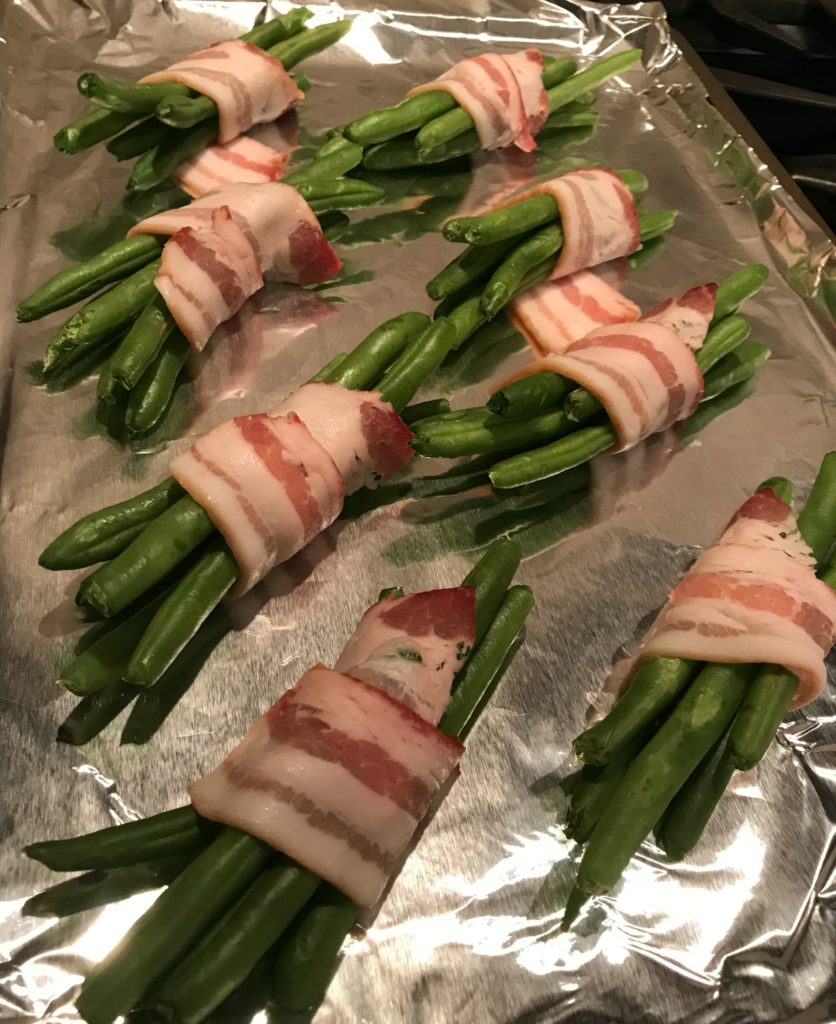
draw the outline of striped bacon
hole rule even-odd
[[[228,143],[256,124],[272,121],[302,100],[304,95],[278,60],[266,51],[246,41],[234,39],[222,42],[188,55],[167,68],[144,77],[141,82],[178,82],[215,101],[219,116],[219,142]]]
[[[191,798],[199,814],[259,837],[334,885],[361,906],[374,906],[436,793],[454,770],[463,751],[462,743],[445,735],[381,689],[318,664],[261,717],[219,767],[188,787]]]
[[[784,666],[800,680],[792,706],[798,708],[820,695],[827,679],[824,659],[836,640],[836,593],[815,575],[813,556],[798,532],[797,522],[790,509],[770,488],[764,488],[742,506],[718,542],[707,549],[673,591],[653,626],[640,657],[679,657],[711,662],[766,663]]]
[[[259,184],[279,180],[290,157],[243,134],[231,142],[213,144],[179,166],[172,176],[181,189],[194,198],[199,198],[216,188],[235,183]]]
[[[212,430],[171,463],[170,473],[207,512],[232,551],[240,571],[231,596],[243,594],[275,567],[293,556],[336,519],[342,508],[344,492],[342,479],[332,459],[295,414],[272,416],[263,413],[233,418]]]
[[[475,640],[475,590],[459,587],[412,594],[402,597],[388,596],[368,609],[335,666],[336,670],[363,680],[384,690],[433,725],[437,724],[449,701],[453,679],[464,663]]]
[[[186,226],[196,228],[211,222],[212,211],[221,206],[228,207],[238,225],[250,241],[256,253],[262,272],[282,281],[304,285],[322,282],[334,276],[342,265],[324,235],[315,214],[295,189],[278,181],[259,185],[239,183],[228,185],[208,193],[186,206],[161,212],[143,220],[129,230],[129,236],[141,233],[169,235]]]
[[[373,487],[402,468],[414,454],[410,444],[412,434],[390,404],[381,400],[377,392],[350,390],[337,383],[317,383],[303,385],[276,409],[277,416],[293,411],[302,419],[311,433],[330,455],[342,475],[346,494],[350,494],[364,486]]]
[[[447,91],[473,119],[482,149],[493,150],[514,144],[526,153],[536,149],[535,137],[548,116],[548,98],[542,83],[543,60],[538,50],[530,48],[511,55],[487,54],[462,60],[433,81],[411,89],[408,96],[426,92]]]

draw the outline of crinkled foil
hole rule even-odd
[[[629,44],[643,47],[645,64],[601,89],[599,129],[544,146],[536,168],[497,157],[479,161],[473,175],[402,176],[394,204],[358,215],[340,250],[348,266],[337,285],[312,293],[271,287],[231,327],[225,344],[216,343],[183,397],[170,445],[162,435],[129,452],[105,438],[90,411],[95,381],[59,395],[34,387],[27,369],[62,318],[15,326],[13,303],[65,261],[48,240],[79,256],[120,235],[131,218],[119,201],[129,170],[98,147],[78,157],[62,156],[51,147],[51,134],[85,109],[73,86],[82,69],[133,78],[209,41],[240,32],[262,14],[261,3],[214,0],[18,0],[2,4],[2,218],[3,488],[0,542],[3,688],[2,1018],[9,1021],[72,1021],[74,987],[154,897],[146,895],[60,922],[19,917],[21,902],[56,877],[18,853],[27,841],[81,832],[183,803],[185,783],[215,764],[257,716],[314,661],[334,659],[363,610],[386,584],[417,589],[454,583],[493,535],[515,530],[527,553],[519,578],[535,587],[537,604],[523,643],[469,741],[462,775],[425,831],[368,931],[352,940],[317,1020],[379,1022],[836,1021],[836,891],[833,872],[836,793],[836,706],[830,694],[794,716],[758,771],[737,776],[698,850],[673,866],[648,842],[612,896],[592,906],[573,933],[558,933],[559,910],[536,905],[542,878],[557,863],[568,887],[579,851],[562,836],[557,781],[571,770],[570,740],[597,710],[610,664],[637,636],[694,555],[762,479],[780,472],[796,481],[803,498],[822,453],[835,443],[834,246],[707,100],[706,89],[673,43],[660,5],[432,0],[398,12],[364,4],[343,43],[303,65],[313,85],[298,118],[278,124],[279,137],[304,158],[324,130],[401,96],[467,53],[539,45],[548,53],[592,57]],[[78,628],[70,601],[78,575],[41,572],[35,561],[44,544],[79,515],[157,481],[191,436],[237,413],[266,408],[389,315],[410,308],[431,309],[422,286],[455,251],[436,231],[446,217],[484,202],[485,190],[589,160],[642,169],[652,181],[645,206],[680,210],[677,226],[654,261],[633,273],[626,291],[644,305],[755,260],[770,266],[769,284],[746,308],[754,335],[775,351],[755,383],[707,406],[698,424],[596,465],[590,489],[533,503],[490,495],[484,486],[466,493],[408,501],[396,485],[370,514],[344,520],[232,611],[234,625],[148,743],[120,719],[85,749],[55,744],[56,729],[73,702],[54,681]],[[439,372],[426,391],[481,402],[507,357],[521,358],[519,337],[493,327]],[[337,5],[316,8],[318,22],[342,13]],[[250,1019],[225,1008],[217,1020]]]

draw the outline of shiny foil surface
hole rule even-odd
[[[131,79],[287,7],[226,0],[9,0],[0,7],[2,307],[2,492],[0,544],[0,619],[2,623],[3,815],[0,1017],[6,1022],[72,1021],[76,984],[154,898],[150,893],[60,922],[19,916],[24,899],[60,878],[19,854],[26,842],[78,833],[183,804],[187,782],[214,766],[257,716],[317,660],[333,662],[362,613],[385,585],[417,589],[456,584],[493,536],[514,531],[526,550],[519,578],[535,588],[537,603],[521,645],[468,742],[460,777],[426,828],[376,917],[350,941],[317,1022],[667,1022],[836,1021],[836,707],[831,692],[791,718],[758,770],[736,776],[700,846],[681,864],[672,864],[648,841],[612,895],[589,906],[573,932],[559,933],[561,908],[537,902],[543,877],[558,863],[568,890],[580,853],[563,835],[559,780],[573,770],[570,741],[605,704],[604,685],[613,659],[630,650],[685,568],[763,478],[784,473],[805,497],[822,454],[836,443],[834,246],[709,103],[705,87],[673,42],[660,4],[617,6],[517,0],[404,0],[403,8],[316,6],[315,24],[347,12],[355,24],[341,44],[301,65],[313,85],[299,113],[265,132],[304,160],[329,128],[392,101],[467,54],[532,46],[584,61],[629,45],[643,47],[643,63],[599,90],[599,127],[543,143],[536,166],[500,155],[478,159],[469,174],[399,175],[392,205],[356,214],[338,249],[347,266],[337,283],[312,292],[270,285],[210,348],[166,431],[128,450],[105,436],[91,413],[95,380],[58,395],[33,385],[28,369],[66,313],[29,325],[14,324],[14,303],[66,262],[50,241],[79,258],[120,237],[132,218],[120,200],[129,171],[100,146],[71,158],[52,149],[52,133],[87,109],[73,86],[82,69]],[[705,406],[698,427],[656,438],[628,455],[597,460],[588,489],[532,507],[481,487],[462,494],[417,498],[409,483],[390,486],[367,515],[346,516],[299,557],[230,609],[233,625],[151,737],[127,729],[125,714],[85,748],[57,744],[56,729],[75,702],[54,680],[80,630],[71,601],[80,573],[51,574],[36,567],[39,550],[80,515],[156,483],[192,437],[235,414],[266,409],[385,318],[407,309],[431,310],[422,286],[457,252],[437,231],[447,216],[473,210],[502,187],[589,161],[640,169],[650,178],[646,209],[677,208],[680,218],[655,259],[633,273],[625,291],[645,307],[753,260],[769,265],[770,281],[743,310],[773,354],[753,384]],[[522,354],[519,336],[491,327],[437,373],[424,392],[475,405]],[[241,1004],[218,1011],[218,1022],[266,1018]],[[411,476],[442,472],[449,466],[416,460]]]

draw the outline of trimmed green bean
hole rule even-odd
[[[43,361],[44,375],[49,376],[61,371],[113,335],[136,317],[155,292],[154,281],[159,268],[159,260],[154,260],[87,304],[70,318],[48,344]]]
[[[350,220],[347,215],[340,211],[331,211],[318,217],[324,236],[333,244],[347,231],[350,226]]]
[[[66,155],[74,155],[102,141],[120,133],[136,120],[136,115],[107,110],[97,110],[65,126],[57,132],[53,139],[55,148]]]
[[[299,33],[304,27],[307,21],[314,15],[308,7],[300,6],[293,8],[288,12],[254,27],[240,36],[241,41],[249,42],[263,49],[269,49],[278,43]]]
[[[582,844],[587,842],[630,764],[641,749],[647,737],[646,729],[631,739],[627,745],[623,746],[604,764],[586,764],[582,769],[572,794],[568,811],[565,832],[568,837]]]
[[[271,55],[281,62],[285,69],[289,71],[298,63],[321,52],[338,42],[350,30],[352,23],[352,19],[343,19],[302,31],[270,47],[268,51]]]
[[[191,91],[187,86],[174,82],[143,83],[115,80],[105,80],[97,74],[88,72],[81,75],[77,83],[78,91],[95,105],[109,110],[137,116],[153,114],[158,104],[171,97],[188,97]]]
[[[125,414],[125,425],[130,435],[139,436],[146,434],[159,423],[170,403],[180,373],[191,350],[191,345],[179,329],[174,329],[153,361],[130,393]]]
[[[770,349],[763,345],[755,342],[745,342],[736,349],[724,357],[705,375],[704,382],[703,402],[712,399],[736,384],[751,377],[762,363],[768,360],[771,355]]]
[[[427,326],[423,333],[413,340],[389,368],[377,385],[382,400],[390,402],[397,412],[406,407],[429,376],[438,368],[456,340],[456,331],[453,324],[446,318],[440,317]]]
[[[476,644],[484,638],[492,624],[521,561],[522,552],[518,543],[508,538],[500,538],[492,544],[463,580],[461,586],[475,588],[476,620]]]
[[[158,608],[146,630],[141,635],[131,653],[124,680],[136,686],[146,688],[156,683],[230,589],[241,571],[226,544],[220,538],[215,540],[185,576],[177,583]]]
[[[82,581],[76,599],[79,604],[93,609],[105,617],[110,617],[130,605],[181,563],[194,549],[215,531],[215,526],[205,510],[189,495],[185,495],[150,523],[142,534],[124,551],[110,562],[106,563]]]
[[[606,717],[583,732],[573,742],[574,753],[586,764],[600,766],[607,764],[639,737],[644,736],[648,727],[669,709],[685,690],[698,671],[698,662],[674,658],[653,658],[641,664],[621,697]]]
[[[171,133],[170,128],[153,117],[148,118],[137,123],[114,137],[107,143],[106,148],[117,160],[122,161],[140,156],[155,148],[169,138]]]
[[[63,722],[59,725],[55,741],[74,746],[82,746],[100,734],[137,696],[137,689],[121,682],[115,682],[81,699]]]
[[[401,418],[406,425],[409,426],[425,418],[448,414],[451,410],[449,400],[443,399],[432,399],[409,406],[402,411]]]
[[[359,166],[363,159],[363,148],[349,140],[343,139],[341,145],[328,151],[327,155],[317,155],[311,163],[300,169],[286,176],[282,179],[285,184],[298,185],[321,181],[331,182]]]
[[[419,129],[434,118],[454,108],[459,104],[449,93],[433,91],[419,94],[390,107],[373,111],[356,119],[346,127],[345,134],[350,140],[365,147],[388,141],[402,135]]]
[[[549,112],[551,113],[570,102],[576,100],[584,94],[597,88],[610,78],[630,68],[641,56],[641,50],[632,48],[595,61],[583,70],[548,90],[548,98]]]
[[[514,240],[502,240],[491,245],[473,246],[467,248],[449,263],[426,284],[426,291],[430,298],[439,301],[451,296],[462,288],[476,281],[484,274],[496,266],[511,250],[518,243]]]
[[[836,451],[830,451],[824,457],[805,505],[798,517],[798,525],[801,535],[810,547],[814,557],[819,564],[825,561],[836,538]]]
[[[509,384],[500,389],[491,396],[487,404],[488,409],[498,415],[508,417],[519,417],[532,415],[555,406],[566,396],[571,383],[556,373],[542,371]],[[567,407],[566,412],[574,419]]]
[[[564,435],[574,427],[561,410],[548,410],[524,419],[516,420],[497,416],[486,409],[476,409],[474,418],[464,421],[442,417],[437,421],[427,421],[416,425],[413,446],[418,453],[427,457],[444,457],[449,458],[519,449],[531,444],[539,444]]]
[[[407,312],[389,319],[376,328],[350,352],[334,374],[330,378],[349,390],[364,390],[374,385],[394,361],[414,348],[432,324],[429,317],[422,313]]]
[[[199,846],[193,850],[137,865],[105,871],[93,871],[54,885],[28,899],[19,912],[25,916],[52,917],[63,917],[117,902],[137,893],[156,889],[169,884],[176,878],[199,851]]]
[[[31,844],[24,848],[24,854],[55,871],[75,871],[106,870],[133,865],[185,852],[203,844],[217,831],[218,826],[199,816],[191,804],[157,814],[151,817],[112,826],[80,836]]]
[[[128,1013],[147,990],[179,963],[214,923],[256,879],[275,856],[274,851],[264,843],[235,829],[224,829],[211,845],[198,856],[130,929],[113,951],[88,974],[76,1002],[77,1011],[90,1024],[110,1024],[116,1017]]]
[[[218,131],[218,121],[216,116],[187,130],[172,130],[153,150],[149,150],[137,160],[126,186],[127,191],[146,191],[161,184],[183,163],[200,152],[217,139]]]
[[[735,312],[748,299],[758,292],[768,278],[768,268],[761,264],[750,264],[733,273],[718,283],[712,326]]]
[[[617,443],[617,434],[613,427],[608,424],[583,428],[548,445],[510,457],[495,464],[489,471],[489,477],[494,487],[500,489],[515,487],[545,479],[585,462]]]
[[[174,319],[161,295],[157,291],[141,312],[109,361],[108,372],[118,386],[126,390],[131,390],[139,381],[141,377],[155,359],[160,350],[175,327]]]
[[[322,369],[312,376],[306,383],[331,382],[335,380],[336,372],[345,361],[348,354],[344,352],[337,354],[322,367]]]
[[[137,526],[145,526],[182,497],[184,492],[173,478],[168,478],[160,484],[131,498],[86,515],[73,524],[48,545],[39,558],[39,565],[53,570],[82,568],[95,562],[85,560],[85,554],[92,548]]]
[[[575,887],[588,896],[608,892],[617,882],[633,855],[659,820],[671,801],[726,729],[737,712],[754,671],[753,666],[712,664],[703,669],[662,726],[633,761],[606,807],[590,839],[579,868]]]
[[[352,179],[341,179],[331,180],[316,179],[301,182],[295,186],[300,195],[309,202],[340,198],[347,195],[364,194],[374,197],[373,201],[379,201],[385,194],[383,189],[363,181]]]
[[[54,275],[18,304],[15,316],[19,322],[30,322],[71,305],[98,292],[107,285],[125,278],[139,270],[160,255],[162,244],[157,237],[149,235],[137,235],[114,244],[93,258],[67,268]]]

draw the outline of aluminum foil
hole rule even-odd
[[[133,78],[201,44],[239,32],[264,13],[261,3],[212,0],[18,0],[2,5],[0,224],[5,279],[0,325],[4,380],[0,599],[3,657],[4,767],[0,1013],[5,1021],[70,1021],[75,985],[154,897],[148,894],[62,922],[20,918],[20,905],[55,876],[18,854],[27,841],[81,832],[183,803],[185,783],[215,764],[257,716],[315,660],[333,660],[362,612],[385,584],[417,589],[454,583],[493,535],[515,530],[527,553],[519,578],[535,587],[537,604],[523,643],[469,741],[462,775],[425,831],[368,931],[353,938],[317,1020],[381,1022],[836,1021],[836,891],[833,874],[836,803],[836,706],[830,694],[793,717],[757,772],[737,776],[701,845],[682,865],[672,865],[648,842],[612,896],[594,905],[574,932],[561,936],[555,911],[537,904],[542,879],[555,863],[569,885],[579,851],[561,835],[558,780],[571,770],[570,741],[602,704],[602,685],[613,659],[632,643],[690,561],[761,479],[780,472],[796,480],[803,498],[822,453],[835,442],[834,245],[708,101],[705,87],[674,44],[660,5],[435,0],[398,11],[360,4],[352,31],[338,47],[304,64],[313,86],[296,122],[279,129],[302,159],[326,129],[390,101],[468,53],[533,45],[584,59],[629,44],[643,47],[644,65],[600,90],[600,127],[549,143],[535,167],[481,159],[469,174],[402,175],[393,205],[359,215],[341,247],[348,268],[336,286],[307,294],[273,287],[239,317],[224,344],[215,344],[165,432],[130,452],[105,436],[90,412],[94,381],[60,395],[32,386],[28,368],[61,318],[15,327],[12,304],[65,261],[48,240],[77,255],[122,231],[136,211],[119,204],[127,170],[99,147],[72,159],[51,148],[51,134],[84,109],[73,84],[81,69]],[[591,160],[644,170],[651,179],[647,208],[677,208],[681,216],[658,258],[633,274],[626,291],[644,305],[753,260],[768,264],[771,280],[745,311],[774,356],[752,385],[707,406],[698,423],[622,457],[598,461],[589,486],[568,495],[552,490],[525,502],[447,483],[390,486],[363,518],[348,516],[291,565],[231,610],[233,625],[150,737],[124,728],[124,716],[85,749],[55,744],[56,729],[73,702],[53,681],[79,627],[70,610],[77,576],[37,570],[38,550],[78,515],[158,480],[189,437],[234,414],[270,407],[335,353],[353,345],[382,319],[408,308],[430,309],[422,286],[454,252],[436,231],[445,218],[517,180]],[[454,394],[461,405],[484,400],[490,379],[520,353],[521,339],[502,326],[490,328],[436,376],[426,392]],[[217,1020],[250,1020],[252,1010],[223,1008]],[[343,13],[334,5],[316,7],[318,22]],[[436,473],[445,467],[421,462],[412,473]]]

